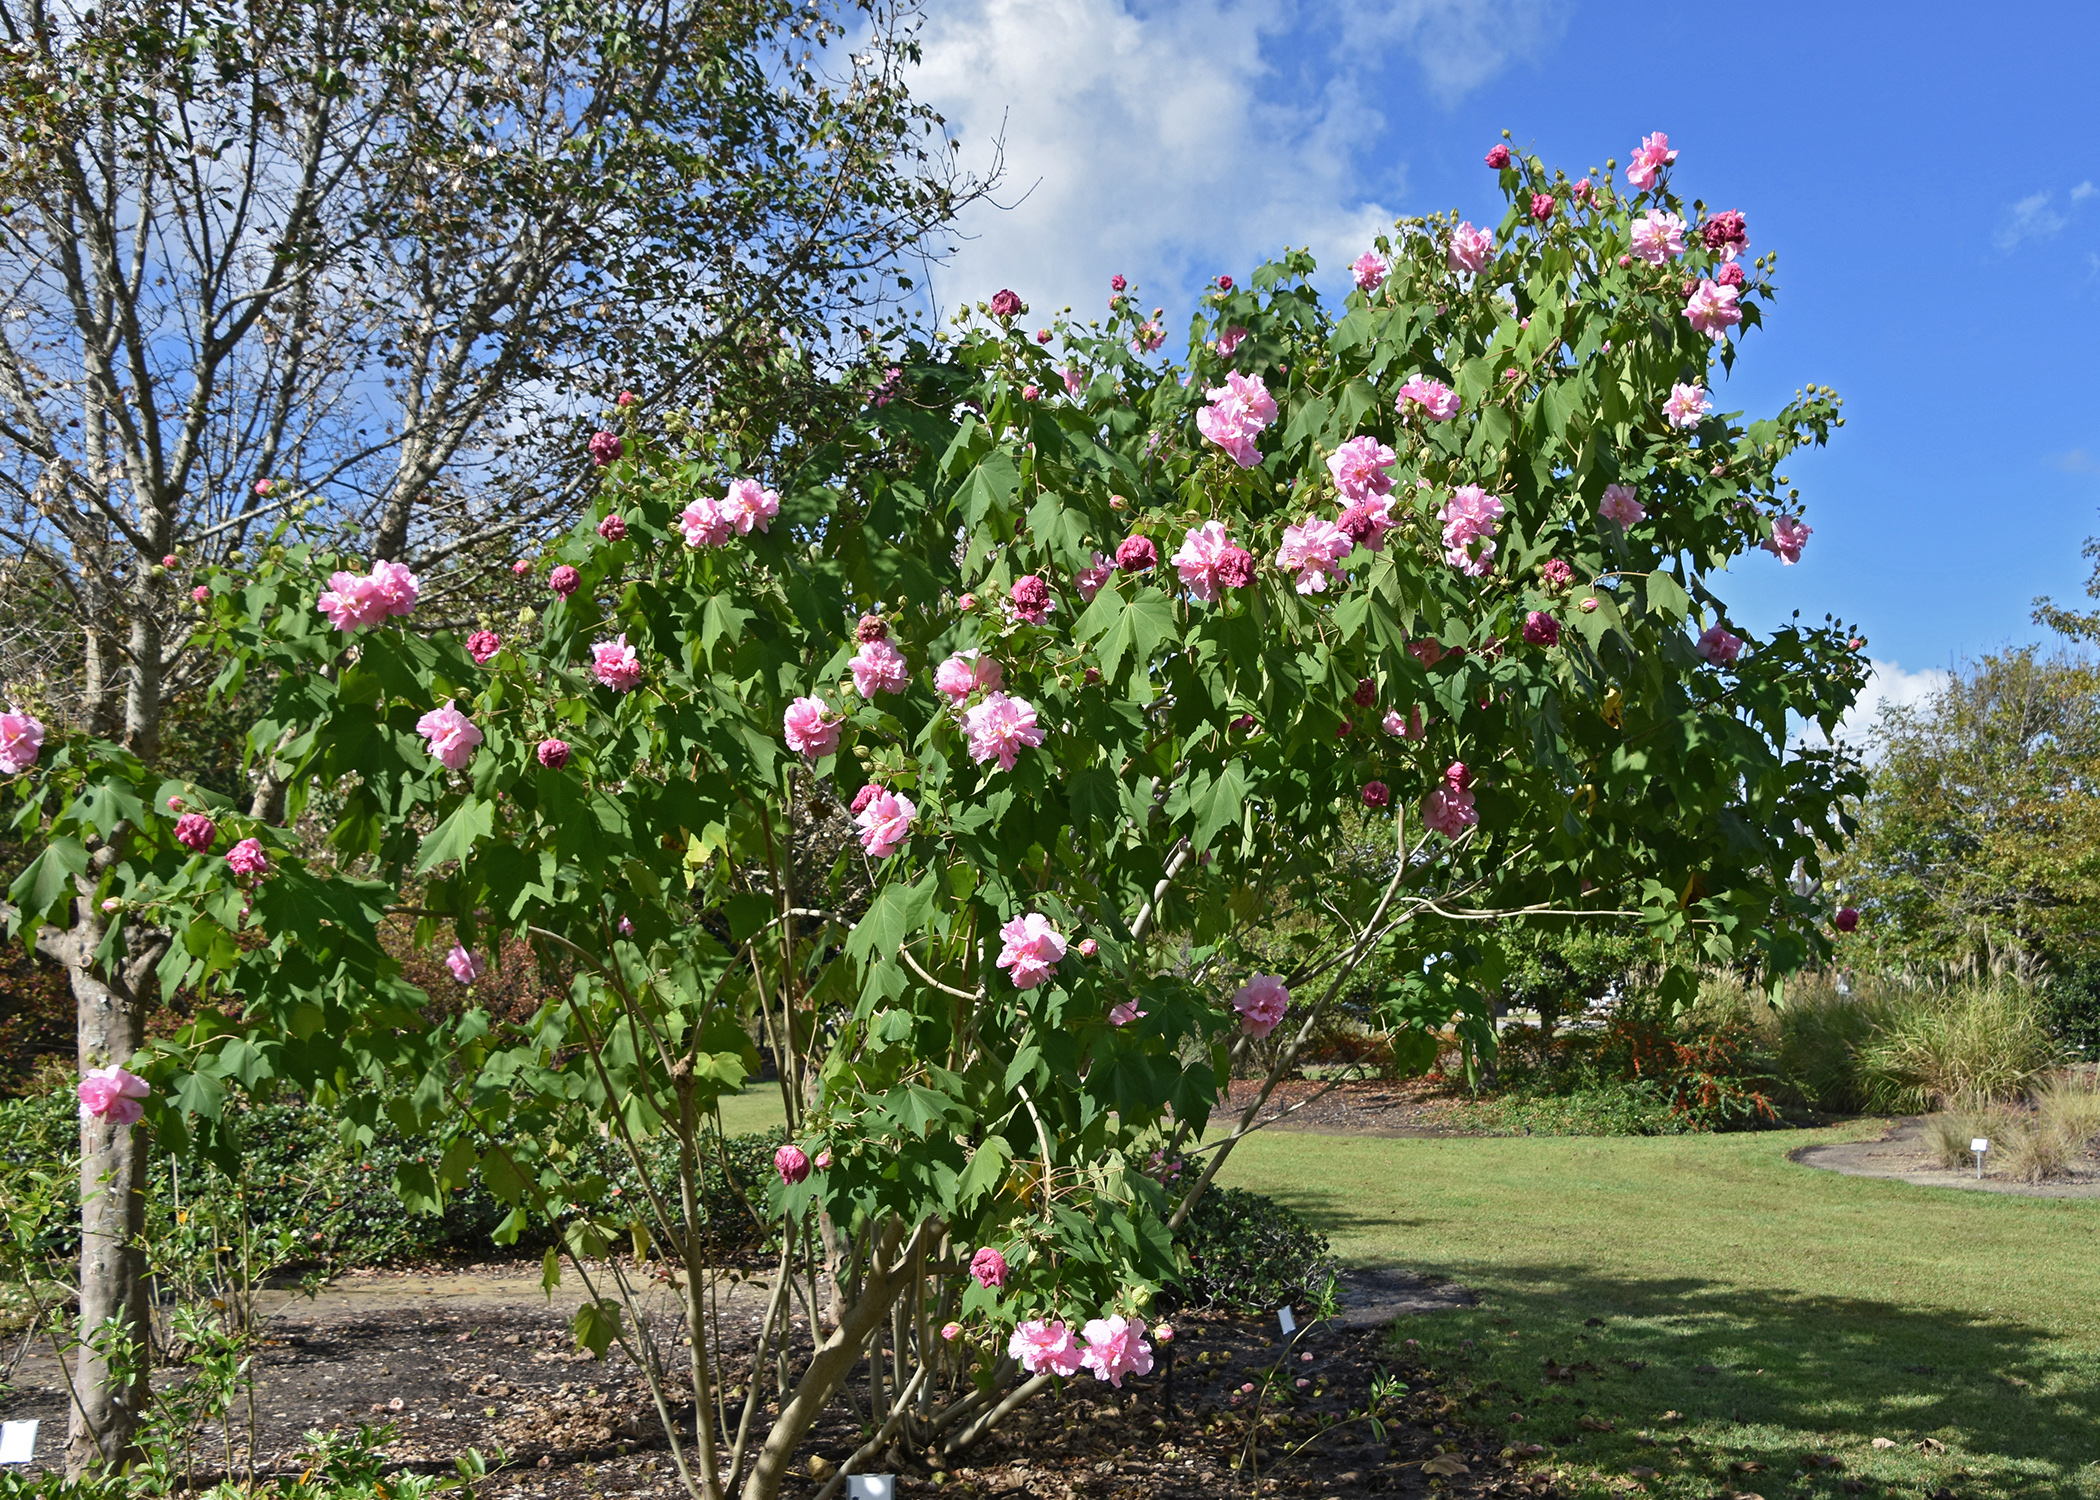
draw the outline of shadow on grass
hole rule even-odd
[[[1887,1298],[1846,1297],[1734,1285],[1719,1276],[1628,1276],[1576,1264],[1499,1265],[1487,1285],[1461,1274],[1482,1299],[1480,1307],[1402,1319],[1393,1336],[1420,1342],[1410,1356],[1478,1394],[1477,1415],[1508,1444],[1543,1443],[1543,1461],[1614,1477],[1638,1465],[1659,1471],[1653,1494],[1705,1496],[1728,1486],[1835,1498],[1846,1480],[1867,1480],[1866,1492],[1926,1496],[1945,1485],[1966,1500],[2100,1497],[2100,1351],[2018,1320],[1912,1302],[1892,1272]],[[1377,1228],[1404,1244],[1406,1222],[1360,1214],[1343,1194],[1312,1190],[1278,1194],[1328,1234]],[[1425,1260],[1407,1269],[1436,1276],[1456,1269]],[[1666,1226],[1628,1222],[1626,1234],[1666,1233]],[[1805,1467],[1811,1455],[1836,1457],[1838,1469]]]

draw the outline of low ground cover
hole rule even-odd
[[[1930,1496],[1942,1490],[1974,1500],[2100,1495],[2100,1204],[1953,1192],[1822,1173],[1787,1162],[1786,1149],[1878,1128],[1866,1121],[1841,1130],[1604,1141],[1546,1138],[1387,1139],[1264,1132],[1244,1141],[1220,1180],[1268,1194],[1304,1213],[1352,1264],[1397,1264],[1462,1280],[1482,1302],[1395,1333],[1418,1340],[1417,1358],[1488,1400],[1510,1447],[1540,1444],[1536,1465],[1561,1471],[1564,1489],[1602,1494],[1637,1477],[1651,1494],[1705,1498],[1719,1491]]]

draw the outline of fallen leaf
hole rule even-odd
[[[1872,1440],[1871,1446],[1878,1450],[1893,1449],[1899,1445],[1892,1440],[1882,1437],[1877,1437]]]
[[[1614,1430],[1614,1423],[1596,1418],[1588,1414],[1584,1414],[1579,1418],[1578,1425],[1588,1430],[1602,1432],[1610,1432]]]
[[[1424,1473],[1444,1477],[1458,1477],[1470,1474],[1468,1466],[1454,1454],[1444,1454],[1425,1462],[1422,1467]]]
[[[1636,1466],[1629,1468],[1628,1473],[1630,1477],[1643,1480],[1655,1478],[1658,1472],[1654,1469],[1644,1466]]]
[[[1675,1410],[1669,1410],[1662,1414],[1657,1420],[1661,1422],[1679,1422],[1684,1420],[1683,1414]]]
[[[1515,1446],[1512,1451],[1517,1457],[1538,1457],[1546,1451],[1543,1445],[1536,1443],[1528,1443]]]
[[[1918,1442],[1916,1446],[1920,1450],[1927,1453],[1943,1453],[1947,1452],[1947,1446],[1944,1442],[1930,1437],[1926,1437]]]
[[[1810,1453],[1803,1458],[1802,1463],[1805,1468],[1813,1470],[1819,1469],[1836,1470],[1842,1469],[1843,1465],[1842,1460],[1833,1455],[1817,1453]]]

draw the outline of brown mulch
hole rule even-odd
[[[1346,1132],[1390,1136],[1443,1136],[1474,1133],[1456,1123],[1464,1098],[1439,1080],[1416,1078],[1405,1080],[1352,1080],[1332,1083],[1305,1079],[1283,1079],[1271,1094],[1259,1118],[1266,1128],[1299,1129],[1324,1133]],[[1233,1079],[1219,1104],[1218,1117],[1234,1119],[1260,1094],[1260,1079]]]
[[[942,1492],[983,1500],[1141,1500],[1221,1495],[1545,1495],[1554,1492],[1546,1476],[1522,1477],[1529,1454],[1503,1448],[1385,1328],[1313,1323],[1286,1340],[1274,1321],[1196,1312],[1176,1317],[1172,1358],[1118,1392],[1083,1376],[1029,1405],[971,1451],[953,1458],[892,1450],[879,1468],[897,1474],[899,1494]],[[355,1316],[303,1317],[296,1303],[271,1320],[257,1363],[253,1422],[261,1470],[296,1473],[304,1432],[390,1423],[389,1459],[429,1473],[473,1446],[504,1464],[477,1488],[484,1500],[682,1495],[646,1386],[617,1348],[603,1362],[575,1350],[560,1308],[485,1306],[448,1310],[440,1296],[421,1308],[373,1308]],[[43,1416],[38,1459],[56,1459],[65,1417],[57,1390],[21,1383],[0,1401],[7,1417]],[[860,1417],[836,1400],[806,1450],[837,1464],[864,1440]],[[198,1436],[198,1479],[211,1479],[222,1447],[216,1429]],[[820,1484],[801,1468],[782,1489],[788,1500],[809,1500]],[[748,1346],[749,1323],[739,1318],[728,1342]],[[236,1419],[236,1446],[245,1454],[248,1416]],[[864,1368],[848,1384],[858,1399],[867,1391]]]

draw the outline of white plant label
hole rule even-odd
[[[1976,1153],[1987,1152],[1991,1145],[1987,1138],[1972,1138],[1970,1150]]]
[[[1278,1308],[1278,1317],[1282,1333],[1287,1336],[1295,1332],[1297,1327],[1293,1310],[1290,1306]]]
[[[40,1419],[0,1422],[0,1464],[26,1464],[31,1462]]]
[[[847,1478],[848,1500],[893,1500],[894,1488],[894,1475],[854,1475]]]

